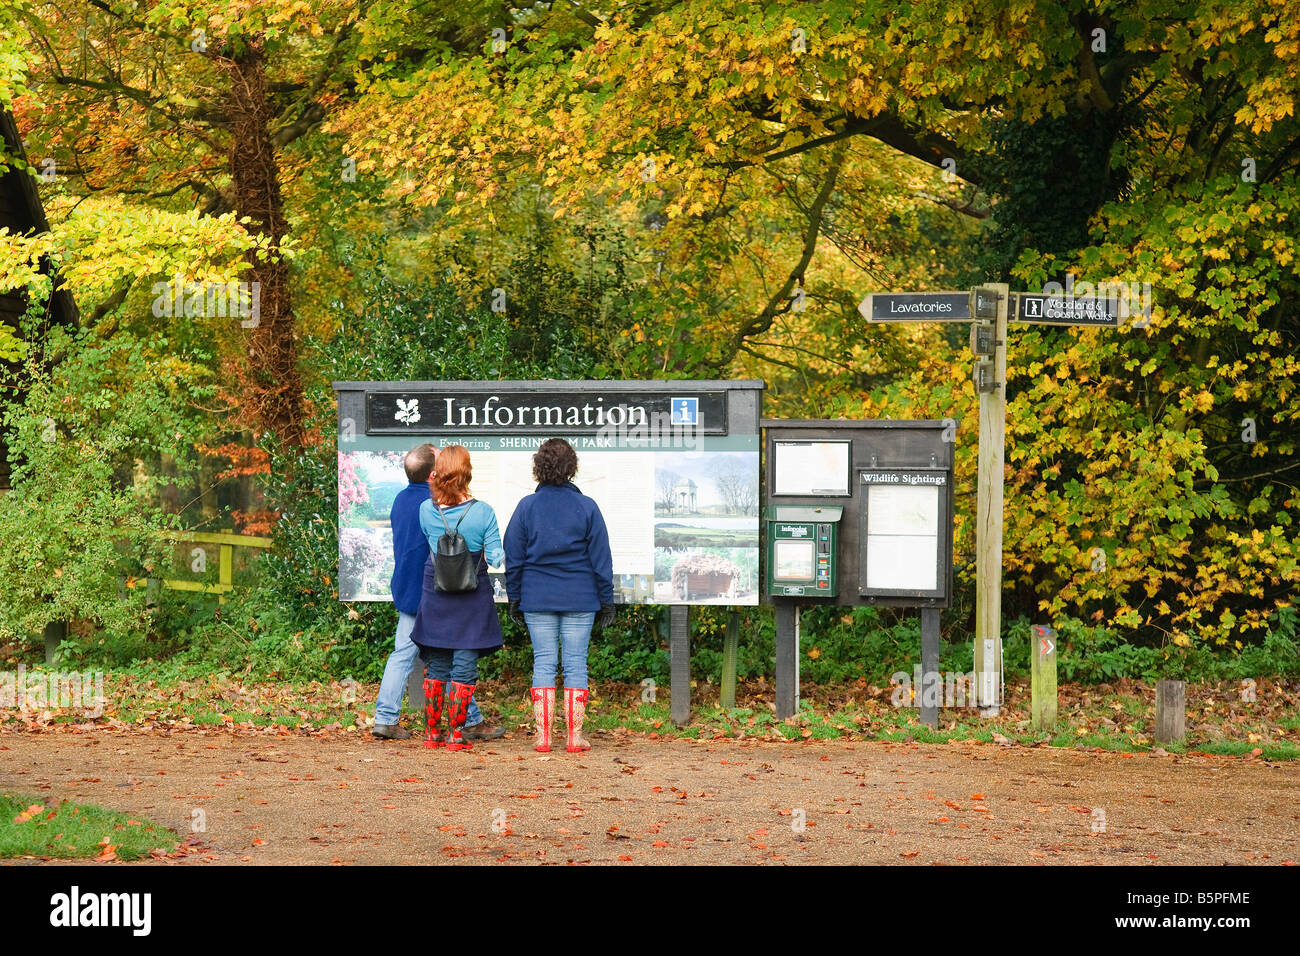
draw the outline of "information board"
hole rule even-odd
[[[938,489],[932,486],[912,487],[879,484],[867,487],[867,558],[866,589],[871,590],[934,590],[937,581],[938,513]]]
[[[339,396],[339,599],[346,601],[389,601],[393,559],[389,513],[394,497],[409,485],[401,464],[407,451],[426,441],[438,448],[460,443],[471,453],[471,494],[494,508],[503,537],[519,501],[536,490],[531,466],[535,450],[549,437],[568,439],[579,456],[575,485],[598,503],[610,536],[616,603],[756,605],[759,592],[759,466],[758,409],[761,382],[677,382],[334,383]],[[505,600],[504,567],[489,571],[498,600]]]

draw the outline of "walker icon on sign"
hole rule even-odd
[[[1041,299],[1028,298],[1024,301],[1026,306],[1025,313],[1025,317],[1029,318],[1034,317],[1041,317]]]
[[[671,399],[672,408],[671,419],[671,425],[698,425],[698,398],[692,397],[675,397]]]

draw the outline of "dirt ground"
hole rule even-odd
[[[649,740],[597,733],[589,753],[537,755],[522,732],[466,752],[426,751],[417,740],[381,743],[361,734],[326,738],[248,737],[198,730],[185,732],[0,733],[0,789],[98,804],[147,817],[190,836],[196,819],[204,828],[186,857],[147,864],[614,863],[746,864],[760,863],[1021,864],[1025,863],[1238,864],[1300,862],[1300,765],[1241,758],[1099,753],[975,744]]]

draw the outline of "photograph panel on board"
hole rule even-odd
[[[352,451],[338,453],[339,599],[343,601],[391,601],[390,583],[394,564],[390,513],[394,499],[409,484],[402,466],[403,452]]]
[[[654,602],[666,604],[684,603],[730,605],[756,605],[758,601],[758,552],[756,548],[724,548],[705,547],[688,549],[655,548]]]
[[[757,548],[759,537],[759,456],[757,452],[656,452],[654,456],[654,486],[655,509],[654,546],[658,549],[678,550],[706,548]]]

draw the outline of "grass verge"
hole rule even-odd
[[[178,835],[165,827],[99,806],[62,801],[52,807],[34,796],[0,792],[0,858],[28,858],[53,859],[91,858],[105,862],[142,859],[159,852],[165,854],[174,851],[179,841]]]

